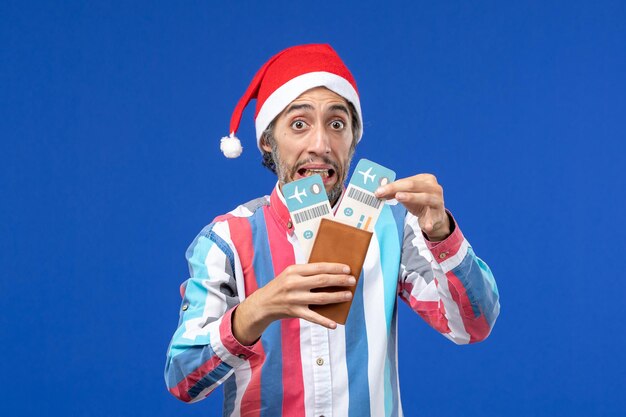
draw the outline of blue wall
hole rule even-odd
[[[626,251],[620,236],[625,234],[624,122],[626,111],[626,8],[622,1],[576,2],[389,2],[384,8],[379,2],[259,2],[45,2],[3,1],[0,7],[0,312],[2,373],[0,403],[3,416],[42,416],[53,410],[67,416],[219,416],[221,393],[193,406],[179,403],[165,391],[162,375],[167,345],[177,323],[178,285],[188,276],[183,253],[198,231],[216,215],[272,189],[274,176],[262,168],[254,143],[253,110],[247,109],[239,135],[247,148],[237,161],[224,160],[218,148],[220,137],[227,134],[231,111],[257,68],[276,51],[297,43],[330,42],[343,57],[358,81],[366,124],[356,158],[367,157],[404,175],[433,172],[444,186],[446,202],[479,256],[490,264],[500,288],[502,313],[489,341],[473,346],[457,347],[430,329],[404,306],[400,307],[400,375],[406,416],[597,416],[626,414],[624,387],[626,368],[624,324],[626,287],[619,265]]]

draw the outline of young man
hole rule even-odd
[[[321,174],[331,205],[337,202],[341,194],[356,144],[361,139],[363,122],[355,80],[336,53],[327,45],[307,45],[290,48],[274,56],[258,72],[233,113],[230,137],[222,139],[222,149],[227,156],[238,156],[241,148],[235,134],[245,105],[252,99],[257,99],[256,124],[257,142],[264,156],[264,163],[276,172],[279,180],[271,195],[254,200],[213,221],[197,237],[186,252],[192,276],[180,287],[183,295],[179,326],[169,347],[165,375],[168,388],[177,397],[186,402],[201,400],[220,384],[224,384],[224,415],[231,416],[385,416],[402,415],[398,385],[396,347],[397,294],[434,328],[459,345],[486,339],[499,313],[498,292],[488,266],[477,257],[444,205],[442,188],[433,175],[421,174],[398,180],[376,190],[380,199],[395,200],[400,204],[385,204],[376,225],[345,327],[309,309],[310,305],[342,302],[353,298],[349,288],[357,282],[346,265],[327,263],[306,264],[281,192],[284,184],[314,174]],[[347,291],[323,292],[327,286],[345,287]]]

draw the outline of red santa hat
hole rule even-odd
[[[230,125],[230,135],[221,139],[220,148],[227,158],[236,158],[242,153],[242,146],[235,134],[239,126],[244,109],[252,99],[256,99],[255,125],[256,129],[257,145],[260,149],[260,138],[267,127],[289,104],[303,93],[313,88],[323,86],[341,96],[354,105],[359,119],[360,125],[363,126],[360,104],[356,83],[351,73],[334,50],[327,44],[311,44],[291,47],[280,52],[268,60],[257,72],[247,90],[237,104],[231,118]],[[363,129],[357,139],[359,142]]]

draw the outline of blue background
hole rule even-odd
[[[365,157],[395,170],[400,177],[422,172],[433,172],[444,186],[446,202],[479,255],[493,268],[501,294],[502,313],[489,340],[474,346],[455,346],[432,330],[403,305],[400,311],[400,376],[406,416],[609,416],[626,414],[625,279],[623,275],[625,184],[623,169],[626,109],[626,7],[624,1],[564,2],[439,1],[435,2],[233,2],[35,2],[4,0],[0,4],[0,315],[2,372],[0,378],[1,415],[22,416],[62,415],[73,416],[212,416],[221,414],[221,393],[195,405],[185,405],[166,393],[162,375],[167,345],[178,321],[179,285],[188,275],[183,253],[196,234],[211,218],[272,189],[275,177],[263,168],[254,143],[253,108],[246,111],[240,134],[246,148],[241,159],[227,161],[218,150],[220,136],[226,135],[232,109],[260,64],[279,50],[298,43],[330,42],[357,78],[365,119],[365,133],[354,160]]]

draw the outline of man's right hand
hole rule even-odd
[[[235,311],[232,320],[232,331],[236,339],[243,345],[250,345],[260,338],[263,331],[274,321],[286,318],[301,318],[331,329],[336,328],[337,324],[333,321],[311,310],[308,305],[315,304],[322,305],[343,302],[350,300],[352,296],[351,291],[327,292],[311,292],[311,289],[340,286],[347,287],[356,285],[356,279],[349,275],[350,271],[348,265],[333,263],[314,263],[310,264],[294,265],[288,267],[266,285],[253,293],[240,304]]]

